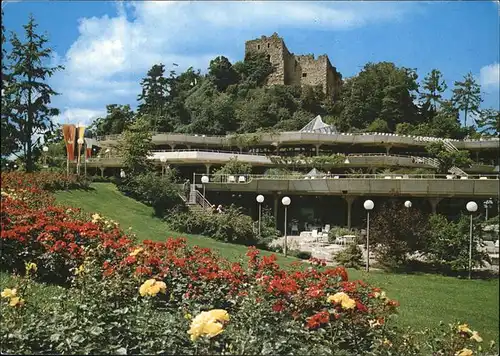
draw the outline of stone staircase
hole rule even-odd
[[[446,139],[441,139],[441,141],[444,145],[445,149],[449,152],[457,152],[459,151],[457,147],[450,141]],[[464,171],[458,167],[454,166],[448,170],[448,172],[461,177],[468,177],[468,174]]]
[[[179,193],[179,195],[181,198],[186,204],[190,210],[200,211],[203,210],[210,210],[212,206],[212,204],[197,190],[192,186],[191,185],[191,189],[188,200],[183,194]]]

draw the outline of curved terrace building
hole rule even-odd
[[[499,196],[499,139],[459,140],[381,133],[340,133],[335,127],[325,124],[319,115],[299,131],[218,136],[153,133],[152,140],[155,146],[150,157],[161,171],[175,167],[183,179],[190,179],[192,190],[190,204],[199,205],[217,204],[228,205],[234,203],[244,207],[252,214],[256,214],[257,208],[255,198],[259,193],[265,196],[264,206],[273,211],[278,227],[281,227],[282,209],[279,202],[284,195],[291,197],[290,215],[301,227],[306,224],[352,226],[361,224],[365,213],[362,204],[365,199],[372,199],[377,204],[389,198],[411,199],[414,207],[430,211],[445,211],[449,214],[457,214],[462,211],[466,201],[473,199],[478,202]],[[122,166],[118,145],[119,135],[99,137],[91,143],[94,147],[93,156],[87,160],[87,168],[101,175],[118,175]],[[468,150],[474,164],[466,168],[452,167],[447,174],[438,174],[439,161],[428,155],[425,146],[430,142],[442,142],[447,151]],[[215,171],[233,159],[252,165],[252,174],[213,175]],[[295,173],[286,175],[272,168],[285,168]]]

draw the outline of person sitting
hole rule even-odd
[[[215,204],[214,203],[211,207],[212,213],[214,213],[214,214],[218,212],[217,208]]]
[[[217,210],[217,211],[219,214],[223,213],[222,209],[222,205],[218,205]]]

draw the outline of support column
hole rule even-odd
[[[170,144],[171,150],[171,151],[175,151],[174,150],[176,146],[176,144]]]
[[[475,152],[476,156],[476,163],[479,163],[479,151],[477,151]]]
[[[191,149],[191,145],[187,145],[187,148],[190,149]]]
[[[352,206],[353,203],[357,197],[353,196],[343,196],[343,198],[347,203],[347,228],[351,230],[351,226]]]
[[[390,150],[392,147],[392,145],[385,145],[386,153],[386,155],[389,155],[390,151]]]
[[[278,229],[278,195],[276,193],[273,195],[274,203],[274,214],[275,224],[275,228]]]
[[[99,167],[101,171],[101,177],[104,177],[104,173],[105,167]]]
[[[206,170],[206,174],[208,175],[210,174],[210,170],[211,164],[205,164]]]
[[[321,145],[320,144],[316,144],[315,146],[316,152],[316,156],[319,156],[319,149]]]
[[[432,210],[432,213],[435,214],[437,213],[437,207],[439,203],[442,199],[443,198],[439,198],[435,197],[433,198],[429,198],[429,202],[431,206]]]
[[[238,146],[239,152],[241,155],[243,148],[242,146]]]

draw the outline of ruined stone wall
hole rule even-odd
[[[270,75],[267,81],[268,85],[278,84],[281,85],[306,85],[315,86],[320,85],[327,96],[334,96],[339,92],[342,81],[342,76],[331,64],[327,55],[322,55],[315,59],[313,55],[295,55],[289,52],[282,38],[280,38],[276,32],[270,37],[263,36],[259,39],[252,40],[245,42],[245,53],[252,51],[266,53],[268,58],[275,68],[275,72]]]
[[[245,42],[245,54],[252,51],[262,53],[266,53],[272,65],[275,67],[275,71],[268,77],[267,82],[268,85],[280,84],[285,85],[285,63],[284,59],[285,55],[288,51],[282,39],[275,33],[269,37],[263,36],[259,39],[252,40]]]
[[[300,64],[302,70],[301,77],[301,84],[304,85],[316,86],[320,85],[325,93],[327,92],[327,59],[325,56],[321,56],[316,60],[313,55],[303,55],[299,56],[295,56]]]
[[[301,85],[301,77],[302,69],[299,63],[294,55],[289,53],[285,58],[285,85]]]

